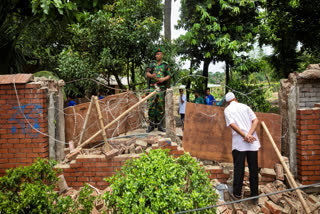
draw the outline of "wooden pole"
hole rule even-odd
[[[156,89],[155,91],[154,91],[144,98],[137,103],[135,104],[119,116],[110,123],[103,128],[103,129],[107,129],[108,128],[121,119],[125,116],[131,111],[153,96],[158,93]],[[103,131],[101,130],[100,130],[97,132],[84,142],[77,147],[81,148],[87,144],[98,135]]]
[[[97,96],[94,97],[96,108],[98,113],[100,125],[101,126],[102,134],[104,141],[106,145],[106,148],[107,152],[111,150],[110,146],[107,141],[107,138],[106,133],[104,127],[103,119],[102,114],[101,112],[99,103],[98,98]]]
[[[288,176],[289,184],[291,183],[291,188],[296,188],[298,187],[297,184],[294,179],[289,169],[285,163],[270,133],[264,122],[262,120],[261,124],[263,127],[268,136],[269,139],[273,147],[276,152],[276,153]],[[307,214],[308,214],[311,212],[309,207],[308,205],[304,199],[301,193],[301,191],[302,190],[298,189],[296,191],[300,201],[302,204]]]
[[[81,145],[84,133],[89,117],[89,116],[91,112],[93,101],[93,97],[95,96],[92,96],[90,102],[88,110],[86,116],[83,127],[82,128],[81,134],[80,135],[80,139],[78,145]]]

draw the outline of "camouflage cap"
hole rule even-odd
[[[163,48],[160,46],[156,48],[154,52],[155,55],[157,52],[163,52]]]

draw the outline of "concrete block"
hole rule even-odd
[[[277,163],[276,162],[275,167],[276,179],[279,180],[284,181],[284,175],[283,166],[281,164]]]
[[[69,188],[66,182],[64,175],[60,175],[59,177],[58,175],[58,180],[57,185],[59,189],[59,194],[61,194],[68,190]]]
[[[119,151],[118,149],[113,149],[110,151],[105,153],[105,154],[108,159],[110,159],[118,155]]]
[[[148,143],[142,140],[136,140],[135,144],[136,146],[140,146],[141,148],[145,150],[147,147]]]
[[[138,154],[143,152],[143,150],[141,146],[137,146],[135,149],[135,153]]]
[[[266,168],[262,168],[260,172],[260,173],[264,178],[264,176],[267,177],[275,178],[276,176],[275,170],[274,169]]]
[[[271,213],[276,214],[281,214],[283,210],[282,207],[279,206],[271,201],[267,201],[266,200],[265,205],[271,212]]]
[[[132,143],[129,147],[129,151],[131,154],[135,154],[135,145],[133,144]]]

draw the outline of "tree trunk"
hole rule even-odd
[[[135,90],[135,84],[136,86],[135,79],[135,73],[134,66],[134,62],[132,62],[131,65],[131,80],[132,90]]]
[[[172,0],[165,0],[164,17],[164,29],[165,39],[169,40],[170,42],[171,38],[171,8]]]
[[[125,88],[122,83],[120,77],[119,79],[118,72],[116,71],[114,71],[113,74],[117,82],[120,89],[125,89]]]
[[[226,59],[225,64],[226,62],[226,72],[225,70],[226,76],[226,90],[225,88],[226,94],[229,90],[227,86],[229,85],[230,78],[229,75],[230,66],[229,68],[229,63]]]
[[[189,100],[190,94],[189,90],[191,85],[191,79],[189,78],[186,85],[186,96],[188,102]],[[193,65],[194,63],[192,59],[190,62],[190,75],[192,75],[193,71]]]
[[[203,76],[205,77],[204,81],[203,90],[202,88],[202,92],[204,95],[208,84],[208,73],[209,65],[211,61],[210,59],[206,59],[204,60],[203,69]]]

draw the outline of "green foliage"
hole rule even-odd
[[[301,56],[306,53],[311,55],[312,57],[319,58],[320,54],[320,31],[318,25],[319,24],[313,20],[319,20],[320,16],[319,12],[320,8],[319,2],[306,0],[293,0],[289,1],[285,0],[271,0],[266,2],[263,10],[261,10],[261,16],[262,24],[260,27],[260,32],[259,43],[262,44],[272,45],[274,51],[270,61],[277,72],[277,78],[287,78],[290,73],[295,72],[299,69],[299,64],[306,62]]]
[[[113,209],[113,213],[173,213],[179,211],[203,207],[215,204],[217,199],[217,195],[211,186],[208,176],[195,160],[190,155],[186,154],[176,159],[168,155],[168,151],[160,150],[151,150],[148,155],[144,154],[138,159],[127,161],[123,167],[121,173],[119,171],[115,176],[106,179],[111,185],[112,193],[107,192],[104,196],[105,201],[109,209]],[[202,213],[215,213],[215,210],[207,210]]]
[[[59,196],[57,192],[53,190],[58,180],[57,175],[57,171],[52,169],[56,163],[55,161],[38,159],[37,162],[30,166],[16,168],[7,170],[7,174],[0,178],[0,213],[37,213],[60,214],[68,213],[73,214],[83,214],[90,213],[93,207],[93,203],[94,197],[90,195],[92,191],[87,185],[81,190],[78,201],[73,201],[70,196],[65,197]]]
[[[271,105],[267,100],[267,98],[271,95],[272,89],[268,86],[264,86],[249,84],[244,80],[239,78],[233,78],[228,86],[235,94],[238,101],[242,103],[246,104],[251,107],[254,111],[263,112],[269,112]]]

